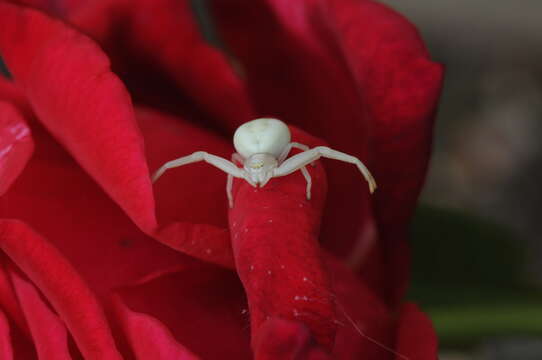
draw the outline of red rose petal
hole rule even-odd
[[[23,92],[17,87],[15,83],[0,75],[0,101],[5,101],[14,105],[18,106],[26,103]]]
[[[17,3],[17,4],[29,6],[37,8],[44,9],[48,8],[50,5],[51,0],[10,0],[10,2]]]
[[[345,62],[327,18],[325,7],[321,1],[246,1],[213,2],[215,16],[226,41],[237,56],[244,68],[250,93],[253,99],[257,113],[273,115],[297,126],[325,140],[331,147],[358,157],[365,162],[368,158],[369,135],[364,106],[360,98],[360,91]],[[329,190],[322,230],[322,242],[337,253],[346,256],[351,254],[353,244],[363,230],[362,224],[372,221],[367,185],[354,166],[336,161],[325,161],[329,183]]]
[[[176,341],[185,346],[196,355],[204,359],[252,359],[249,342],[249,327],[246,317],[246,302],[243,290],[237,277],[233,272],[224,270],[214,266],[202,264],[198,267],[159,277],[137,285],[120,289],[119,294],[123,302],[132,311],[150,316],[164,325],[173,335]]]
[[[326,265],[332,278],[334,297],[336,308],[338,329],[333,354],[336,359],[351,360],[363,358],[372,359],[387,359],[394,355],[393,342],[394,338],[395,322],[389,311],[380,298],[367,287],[352,270],[346,267],[343,263],[333,256],[326,254]]]
[[[13,360],[13,351],[11,343],[10,329],[9,324],[3,312],[0,309],[0,358],[6,360]]]
[[[313,340],[308,329],[303,324],[286,320],[274,318],[270,318],[262,324],[258,332],[257,338],[255,340],[255,359],[260,360],[288,359],[305,360],[320,360],[331,359],[330,355],[316,345]]]
[[[69,18],[71,22],[97,40],[116,61],[120,62],[118,67],[125,71],[131,66],[134,58],[147,61],[173,79],[182,92],[190,98],[207,117],[211,116],[215,124],[227,126],[231,129],[252,118],[251,109],[243,82],[235,73],[222,52],[204,41],[195,20],[189,0],[165,0],[155,1],[137,0],[133,1],[119,0],[108,0],[97,2],[90,2]],[[145,69],[136,67],[133,71],[127,74],[127,79],[138,75],[136,71],[149,71],[149,66]]]
[[[321,345],[331,349],[334,339],[336,325],[333,321],[335,317],[328,276],[322,264],[318,239],[321,214],[325,198],[326,180],[322,166],[316,162],[316,166],[307,166],[312,178],[311,200],[306,200],[306,180],[299,171],[284,177],[271,179],[268,184],[261,188],[255,188],[243,180],[234,180],[234,205],[230,212],[230,227],[237,270],[247,293],[251,315],[251,328],[254,339],[265,321],[269,318],[280,318],[305,323]],[[295,130],[294,139],[313,147],[315,141]]]
[[[187,349],[176,341],[167,328],[161,323],[155,319],[145,314],[134,312],[124,305],[119,297],[115,297],[114,302],[115,312],[120,322],[123,331],[129,342],[133,352],[137,359],[183,360],[195,360],[199,359]]]
[[[30,336],[30,332],[12,285],[11,280],[3,262],[5,262],[3,255],[0,262],[0,306],[10,318],[26,335]]]
[[[89,39],[36,11],[2,3],[0,16],[6,16],[6,29],[12,29],[0,37],[0,46],[15,77],[22,85],[38,116],[78,161],[125,211],[142,230],[175,248],[206,260],[229,266],[233,264],[227,233],[224,228],[218,228],[208,225],[192,225],[187,222],[193,209],[185,207],[187,211],[176,213],[177,219],[185,220],[165,229],[158,230],[154,213],[154,200],[141,136],[134,117],[129,97],[119,80],[109,71],[107,58]],[[181,142],[191,139],[187,131],[174,141]],[[191,241],[203,238],[199,244],[192,246]],[[26,56],[32,56],[33,61],[25,64]],[[33,77],[26,77],[32,71]],[[46,42],[48,47],[40,46]],[[203,135],[199,139],[207,140]],[[225,211],[222,217],[224,223]]]
[[[36,146],[34,155],[12,189],[0,198],[0,218],[16,218],[30,224],[54,244],[72,264],[77,264],[77,270],[89,283],[92,289],[100,296],[108,292],[111,288],[129,283],[146,276],[152,272],[158,271],[191,262],[190,258],[163,245],[142,233],[125,214],[69,156],[64,149],[39,126],[34,126],[32,130]]]
[[[160,240],[173,248],[201,259],[232,267],[233,261],[230,238],[227,228],[227,217],[226,174],[209,164],[203,162],[168,170],[154,185],[157,207],[158,222],[162,227],[156,235]],[[180,119],[147,109],[137,108],[136,113],[139,125],[145,138],[147,159],[150,167],[154,172],[166,162],[202,150],[229,159],[234,151],[231,142]]]
[[[110,72],[108,59],[92,41],[70,29],[63,23],[52,19],[37,11],[5,3],[0,3],[0,23],[4,24],[0,38],[0,50],[10,71],[25,93],[39,118],[55,136],[66,146],[79,162],[104,188],[108,193],[134,220],[145,231],[150,232],[155,228],[154,203],[150,181],[144,156],[142,140],[134,118],[129,96],[118,78]]]
[[[30,125],[35,121],[35,117],[32,110],[30,105],[23,92],[17,85],[17,84],[1,76],[0,77],[0,101],[2,101],[10,104],[17,108],[17,109],[22,115],[29,124]]]
[[[403,357],[397,356],[395,360],[404,360],[404,356],[412,360],[434,360],[438,358],[438,340],[430,319],[413,303],[407,303],[402,306],[399,321],[399,325],[397,337],[397,352],[403,355]]]
[[[277,115],[322,137],[333,147],[369,161],[368,168],[374,171],[379,188],[374,202],[377,210],[378,228],[384,238],[381,251],[373,250],[372,257],[384,257],[374,263],[374,268],[363,267],[363,276],[370,280],[373,287],[387,293],[389,301],[396,302],[404,291],[407,275],[404,237],[405,221],[410,215],[424,175],[429,152],[431,122],[442,79],[442,68],[427,59],[428,55],[412,26],[404,19],[382,5],[371,1],[309,1],[299,2],[268,0],[248,3],[241,1],[213,3],[216,16],[227,41],[239,58],[246,71],[248,85],[259,112]],[[342,255],[351,254],[354,246],[362,249],[368,246],[353,243],[359,238],[364,243],[365,226],[372,226],[365,186],[348,166],[334,162],[329,164],[329,202],[323,223],[322,235],[327,246]],[[357,257],[350,259],[352,263],[361,263]],[[383,283],[394,290],[382,288]],[[389,268],[390,275],[381,273]],[[355,250],[355,255],[367,252]],[[391,228],[399,230],[392,234]]]
[[[387,294],[394,303],[401,299],[406,289],[409,271],[409,251],[406,242],[406,231],[425,178],[431,146],[433,119],[443,80],[443,69],[441,65],[431,62],[422,40],[414,26],[392,10],[375,1],[331,1],[339,40],[367,105],[368,117],[372,134],[371,141],[372,170],[378,182],[379,190],[375,195],[375,212],[378,222],[385,265],[389,274]]]
[[[47,360],[47,359],[56,360],[72,359],[69,352],[67,340],[67,332],[64,324],[41,299],[36,289],[29,283],[20,277],[15,271],[11,270],[10,273],[13,285],[27,321],[29,325],[33,341],[40,359]]]
[[[334,359],[343,360],[353,360],[362,358],[373,359],[388,359],[397,353],[393,344],[395,323],[388,310],[377,296],[361,283],[355,274],[334,257],[324,253],[326,265],[332,275],[332,292],[321,289],[326,295],[331,297],[336,306],[336,317],[332,319],[338,326],[336,339],[332,354]],[[290,354],[293,358],[296,354],[300,359],[311,358],[309,354],[326,358],[327,352],[316,345],[307,327],[301,323],[274,318],[270,318],[263,323],[253,340],[255,351],[257,356],[273,358],[279,358],[278,354]]]
[[[0,247],[39,288],[45,295],[65,322],[83,355],[88,358],[111,359],[122,359],[117,351],[106,320],[102,310],[95,297],[74,269],[62,256],[59,252],[38,235],[21,222],[12,220],[0,220]]]
[[[0,260],[0,307],[4,312],[3,314],[9,318],[11,345],[14,355],[14,359],[33,359],[37,358],[35,347],[33,346],[31,333],[13,287],[10,274],[8,273],[5,255],[1,253]]]
[[[192,268],[187,268],[175,273],[161,275],[120,290],[122,302],[133,311],[152,317],[152,323],[160,328],[165,325],[172,333],[176,341],[184,345],[203,358],[212,358],[219,357],[236,359],[253,358],[247,353],[249,325],[240,320],[247,316],[247,310],[242,310],[245,306],[244,293],[237,280],[232,274],[209,266],[199,266]],[[378,298],[360,282],[354,274],[338,261],[326,256],[326,263],[333,277],[333,294],[327,293],[339,307],[335,321],[339,326],[335,345],[333,349],[333,358],[340,360],[353,360],[365,356],[371,359],[387,359],[393,357],[394,322],[388,310]],[[328,356],[328,352],[316,344],[308,328],[302,323],[284,319],[270,318],[260,328],[253,342],[256,358],[264,358],[282,351],[293,353],[300,348],[300,359],[309,359],[313,356]],[[292,339],[300,339],[298,347],[290,345]],[[349,319],[355,322],[355,326],[364,333],[359,333]]]
[[[13,106],[0,100],[0,195],[4,194],[19,175],[25,166],[33,151],[34,145],[28,128],[20,112]]]
[[[65,15],[70,13],[82,6],[90,0],[11,0],[12,2],[37,8],[52,14],[57,15]]]

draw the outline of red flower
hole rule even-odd
[[[222,52],[207,44],[200,36],[186,0],[107,0],[54,2],[24,1],[49,13],[0,1],[0,52],[14,80],[0,79],[0,248],[0,358],[5,359],[214,359],[284,359],[436,359],[436,339],[428,319],[412,304],[400,305],[408,280],[409,256],[405,232],[425,175],[431,137],[432,119],[442,80],[442,67],[431,62],[415,28],[388,8],[368,0],[237,0],[209,2],[220,34],[238,64],[232,66]],[[243,181],[236,181],[234,191],[235,207],[228,213],[224,174],[203,163],[169,171],[153,188],[148,175],[166,161],[201,149],[228,158],[233,151],[230,135],[242,122],[264,115],[278,116],[292,126],[294,140],[313,146],[324,143],[362,159],[373,173],[380,189],[371,197],[356,167],[328,161],[309,169],[313,178],[313,199],[306,201],[304,180],[300,172],[272,180],[263,188],[255,189]]]

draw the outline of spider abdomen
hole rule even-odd
[[[290,143],[291,137],[290,132],[285,123],[277,119],[271,118],[260,118],[248,122],[240,126],[236,131],[234,135],[234,147],[241,156],[246,159],[254,154],[261,153],[265,153],[270,154],[278,158],[287,145]]]

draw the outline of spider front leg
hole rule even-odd
[[[231,162],[218,156],[206,153],[207,152],[199,151],[192,154],[166,163],[156,171],[152,178],[153,183],[158,180],[158,179],[166,170],[196,162],[204,161],[220,169],[228,174],[227,187],[227,194],[230,207],[232,207],[231,185],[234,177],[241,178],[246,178],[244,171]]]
[[[274,176],[285,176],[297,170],[322,157],[343,161],[356,165],[367,181],[369,185],[370,192],[372,193],[376,188],[376,183],[370,172],[358,158],[323,146],[319,146],[302,153],[297,154],[287,159],[275,169]]]
[[[160,168],[156,171],[152,178],[153,182],[157,181],[160,176],[167,170],[192,163],[202,161],[206,162],[235,177],[244,178],[243,171],[229,161],[225,159],[218,156],[214,155],[201,151],[197,151],[190,155],[173,160],[166,163]]]

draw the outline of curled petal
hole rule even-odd
[[[194,360],[199,359],[187,349],[176,341],[170,332],[164,325],[154,318],[148,315],[132,311],[124,304],[119,296],[115,296],[113,302],[116,315],[131,347],[133,352],[137,359],[184,360]]]
[[[255,359],[260,360],[286,359],[307,360],[322,360],[331,359],[330,355],[317,345],[315,344],[310,332],[302,323],[274,318],[270,318],[262,324],[255,340]]]
[[[0,218],[15,218],[30,224],[36,229],[67,257],[70,262],[77,265],[77,270],[89,283],[92,289],[99,295],[106,293],[112,288],[145,276],[150,272],[166,269],[176,264],[183,264],[189,261],[188,257],[161,244],[142,233],[126,215],[77,164],[66,152],[43,128],[35,124],[32,131],[37,150],[11,191],[0,198]]]
[[[320,288],[324,295],[330,297],[337,306],[336,315],[331,319],[338,328],[335,345],[331,351],[318,343],[314,332],[308,327],[313,325],[304,318],[296,319],[287,319],[272,316],[263,322],[253,334],[253,356],[249,352],[249,329],[257,324],[247,324],[252,311],[261,311],[252,307],[246,308],[245,292],[239,283],[239,279],[232,273],[207,264],[198,263],[172,272],[156,273],[144,280],[118,289],[117,294],[124,307],[137,315],[133,326],[147,324],[155,335],[160,334],[165,349],[177,348],[176,343],[180,343],[201,358],[215,358],[250,359],[255,357],[259,359],[273,359],[276,354],[298,355],[297,359],[325,359],[331,355],[338,360],[354,360],[364,356],[371,359],[391,358],[393,354],[394,320],[380,299],[358,279],[354,273],[334,258],[323,253],[323,258],[332,279],[332,289]],[[276,285],[274,297],[278,299],[277,304],[284,305],[281,300],[284,296],[280,287]],[[255,303],[258,305],[272,300],[265,299]],[[249,289],[255,297],[258,289]],[[209,346],[209,339],[214,339],[213,346]],[[266,273],[262,281],[269,280]],[[167,338],[170,330],[173,339]],[[299,256],[301,262],[304,256]]]
[[[66,328],[63,322],[51,310],[44,302],[35,288],[12,269],[10,272],[12,282],[21,306],[23,310],[32,335],[33,342],[36,348],[37,353],[40,359],[49,360],[68,360],[72,359],[69,353]]]
[[[28,128],[21,114],[15,107],[8,103],[0,101],[0,195],[6,192],[9,187],[23,170],[33,151],[34,145]]]
[[[144,314],[146,319],[152,319],[153,330],[165,334],[161,329],[167,328],[173,335],[175,340],[203,359],[252,359],[249,347],[249,333],[243,309],[246,305],[243,291],[235,274],[211,265],[200,263],[197,267],[149,279],[134,286],[123,287],[117,291],[124,305],[135,313]],[[172,344],[169,340],[163,339],[165,345]]]
[[[429,55],[415,27],[392,10],[374,1],[332,0],[330,4],[341,46],[359,87],[363,90],[362,97],[367,105],[367,119],[371,135],[371,168],[378,182],[379,190],[375,195],[374,208],[381,240],[380,246],[383,264],[388,268],[387,297],[393,303],[397,303],[404,294],[408,282],[409,250],[406,241],[406,231],[425,178],[430,152],[434,116],[443,80],[443,67],[429,60]],[[361,272],[368,272],[372,269],[364,268]]]
[[[162,242],[173,248],[201,259],[230,267],[234,265],[227,223],[226,174],[210,165],[202,162],[168,170],[154,185],[157,205],[157,214],[160,227],[154,235]],[[182,119],[143,108],[137,108],[136,113],[138,122],[146,141],[146,155],[150,167],[154,172],[166,162],[199,151],[205,151],[229,159],[233,151],[231,143],[223,138],[195,126]]]
[[[320,164],[307,167],[312,179],[311,200],[306,199],[306,181],[300,171],[284,177],[273,178],[262,188],[253,187],[244,180],[235,180],[234,185],[234,205],[230,212],[230,228],[237,271],[246,290],[251,314],[251,328],[254,340],[268,318],[281,318],[305,324],[320,344],[329,350],[333,345],[336,327],[333,321],[335,316],[328,275],[322,262],[318,240],[318,233],[327,184],[324,172]],[[297,131],[294,134],[294,140],[314,147],[315,140]]]
[[[89,358],[97,358],[107,360],[121,360],[120,354],[118,353],[104,314],[96,298],[74,269],[61,254],[44,239],[34,232],[23,223],[13,220],[0,220],[0,247],[10,258],[40,289],[48,299],[64,321],[83,355]]]
[[[12,104],[21,109],[21,108],[28,107],[28,105],[23,92],[17,87],[15,83],[4,77],[0,75],[0,101],[4,101]]]
[[[229,239],[229,232],[225,229],[210,225],[177,222],[167,225],[158,231],[155,235],[156,238],[173,249],[206,261],[226,267],[232,268],[234,264],[231,246]]]
[[[226,2],[212,2],[213,10],[224,38],[243,66],[247,82],[257,113],[269,114],[308,131],[326,141],[330,147],[353,155],[367,163],[369,152],[369,134],[364,105],[359,96],[363,89],[359,89],[344,59],[329,20],[325,2],[320,0],[302,1],[271,0],[247,2],[240,0]],[[329,184],[328,199],[325,210],[321,237],[324,244],[336,253],[346,256],[350,254],[354,242],[362,230],[360,225],[372,220],[367,188],[354,167],[335,161],[325,161]]]
[[[37,8],[49,13],[56,15],[66,15],[73,11],[88,1],[89,0],[11,0],[12,2]]]
[[[141,228],[149,232],[155,227],[153,195],[144,155],[142,138],[136,125],[129,95],[120,81],[110,70],[108,59],[91,40],[69,28],[64,23],[52,19],[37,11],[2,2],[0,6],[0,22],[4,25],[0,38],[0,50],[10,71],[25,93],[38,117],[54,135],[73,155],[78,161]]]
[[[248,84],[258,112],[276,115],[321,137],[333,147],[361,158],[374,173],[379,188],[371,205],[365,190],[349,168],[337,163],[329,163],[329,201],[322,231],[324,243],[337,254],[350,255],[353,249],[371,248],[371,258],[376,260],[368,266],[364,263],[362,275],[394,305],[404,292],[408,276],[405,234],[407,220],[410,216],[425,174],[429,153],[432,120],[442,81],[442,67],[429,61],[427,52],[413,26],[390,9],[374,1],[338,0],[285,1],[269,0],[248,3],[238,0],[227,2],[213,2],[214,12],[227,42],[244,66]],[[365,226],[371,226],[373,207],[376,212],[376,232],[381,234],[382,242],[367,245],[354,243],[367,241]],[[359,257],[368,251],[356,251],[350,261],[354,264],[362,263]]]
[[[393,342],[394,338],[395,322],[388,309],[377,295],[350,269],[345,266],[343,262],[328,253],[325,253],[325,261],[331,275],[337,316],[335,320],[338,325],[338,330],[333,355],[338,359],[345,360],[365,358],[370,359],[383,359],[390,358],[395,352]]]
[[[108,0],[99,2],[91,1],[71,16],[69,20],[100,43],[112,57],[118,69],[123,73],[128,71],[126,78],[132,80],[153,68],[158,74],[172,78],[181,92],[175,102],[182,96],[190,98],[185,107],[194,107],[190,102],[197,104],[197,111],[207,118],[211,118],[215,125],[231,130],[240,124],[251,119],[251,108],[243,82],[234,71],[226,57],[220,50],[209,44],[203,38],[196,22],[191,2],[187,0],[160,0],[156,1],[138,0]],[[141,84],[129,87],[138,95],[141,90],[146,92],[145,97],[149,96],[149,86],[153,79],[147,79]],[[162,93],[165,89],[158,86],[153,92]],[[134,58],[141,63],[134,64]],[[143,61],[149,64],[143,68]]]
[[[146,276],[150,273],[171,268],[172,266],[189,264],[196,261],[165,246],[142,233],[122,211],[41,127],[35,125],[33,132],[37,150],[17,182],[14,189],[1,198],[0,218],[18,218],[30,224],[53,243],[73,264],[77,264],[77,270],[89,283],[91,287],[99,296],[109,292],[111,288],[123,285]],[[167,193],[160,191],[165,183],[157,184],[159,204],[164,204],[163,200],[171,201],[172,207],[159,208],[161,220],[167,223],[190,214],[191,207],[187,204],[175,202],[175,196],[184,189],[177,187],[174,179],[169,190],[175,191],[175,195],[169,198]],[[158,135],[167,133],[168,123],[160,123],[157,117],[152,118],[155,127],[164,131],[157,131]],[[224,197],[223,217],[226,217],[225,193],[221,189],[215,189],[217,198]],[[175,236],[170,242],[178,241],[182,245],[182,236]],[[208,218],[191,217],[192,221],[202,221]],[[231,246],[226,233],[226,241],[231,257]],[[205,193],[195,194],[191,190],[191,196],[209,196]],[[205,216],[205,214],[192,212],[193,216]],[[205,256],[207,246],[200,251]],[[204,172],[212,169],[202,166]],[[179,142],[180,138],[175,138],[174,144]],[[159,143],[158,137],[152,140]],[[175,170],[171,175],[175,178]]]
[[[11,341],[10,331],[10,327],[6,317],[4,313],[0,310],[0,358],[7,360],[13,360],[13,351]]]
[[[438,340],[434,329],[430,320],[415,304],[409,303],[403,305],[400,314],[397,338],[397,352],[403,356],[396,356],[396,360],[403,360],[406,358],[420,360],[433,360],[438,358]]]
[[[23,313],[12,285],[10,277],[4,264],[5,260],[3,256],[0,265],[0,305],[5,312],[10,318],[26,335],[30,336],[30,332]]]
[[[69,28],[65,24],[51,19],[37,11],[2,3],[0,7],[0,21],[3,16],[6,30],[0,36],[0,49],[5,56],[6,61],[16,80],[20,84],[39,118],[53,134],[144,232],[161,240],[177,249],[213,262],[231,266],[232,260],[230,246],[213,245],[210,256],[206,251],[210,247],[198,245],[195,251],[190,250],[191,240],[204,234],[224,244],[228,241],[226,232],[222,229],[216,229],[211,226],[193,226],[186,221],[178,227],[158,232],[155,211],[153,192],[143,146],[143,140],[136,122],[129,96],[119,79],[110,71],[108,59],[91,40]],[[225,212],[222,212],[222,223],[225,223]],[[184,142],[183,137],[174,140]],[[179,216],[184,221],[182,212]]]

